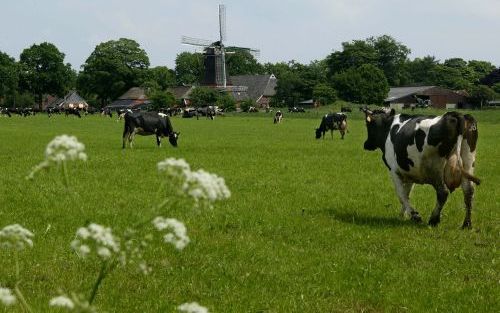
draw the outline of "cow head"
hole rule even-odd
[[[385,141],[389,132],[395,113],[394,108],[388,113],[374,112],[366,108],[362,110],[365,114],[365,120],[367,129],[368,137],[364,144],[364,149],[371,151],[378,149],[376,148],[384,149]]]
[[[177,147],[177,141],[180,134],[180,132],[171,132],[168,137],[169,137],[169,141],[172,146]]]
[[[320,128],[316,128],[315,131],[315,137],[316,139],[320,139],[322,135],[322,132]]]

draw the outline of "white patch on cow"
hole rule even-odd
[[[163,118],[167,117],[167,114],[166,114],[159,112],[158,115]]]

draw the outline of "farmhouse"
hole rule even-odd
[[[77,92],[73,90],[68,93],[65,97],[61,98],[52,98],[54,99],[48,101],[44,108],[50,107],[55,108],[64,109],[73,108],[84,109],[88,109],[89,105],[88,104]]]
[[[467,102],[467,95],[463,92],[459,92],[436,86],[420,86],[416,87],[398,87],[390,88],[389,96],[383,101],[392,108],[401,108],[410,106],[418,103],[418,99],[424,101],[428,100],[429,105],[436,108],[458,108],[464,106]]]
[[[231,76],[229,80],[232,86],[227,86],[234,89],[231,93],[237,102],[242,100],[249,99],[255,101],[257,107],[262,107],[260,108],[268,107],[271,97],[277,94],[275,90],[277,82],[277,78],[272,74],[268,74],[264,75],[247,75]]]
[[[146,93],[146,89],[141,87],[132,87],[126,92],[116,100],[104,108],[112,110],[117,110],[129,108],[142,108],[147,107],[152,102],[148,100]]]

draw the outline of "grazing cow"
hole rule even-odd
[[[457,112],[449,112],[441,116],[414,116],[403,114],[396,114],[393,109],[388,113],[375,113],[365,108],[366,123],[368,138],[364,144],[364,149],[372,151],[378,148],[382,150],[382,159],[389,170],[400,202],[402,206],[401,214],[408,214],[412,220],[418,222],[422,220],[418,212],[410,205],[409,196],[414,184],[429,184],[434,187],[437,197],[437,202],[429,221],[429,225],[436,226],[440,221],[440,214],[450,192],[460,186],[463,190],[466,209],[466,213],[462,228],[471,228],[471,213],[474,190],[473,182],[479,186],[480,180],[473,175],[478,134],[476,121],[470,114],[463,115]]]
[[[304,113],[306,112],[304,108],[302,107],[289,107],[288,110],[289,113]]]
[[[320,126],[316,130],[316,139],[323,138],[324,140],[325,132],[330,130],[332,138],[333,140],[333,131],[338,129],[341,135],[341,139],[344,139],[344,136],[347,130],[347,118],[346,114],[342,113],[331,113],[323,116]]]
[[[279,110],[275,113],[274,120],[274,124],[281,123],[283,116],[282,112]]]
[[[69,115],[74,115],[79,117],[77,118],[81,118],[81,116],[80,111],[76,108],[66,108],[65,111],[66,118]]]
[[[11,117],[11,115],[8,109],[6,108],[1,108],[0,106],[0,114],[3,115],[8,115],[6,116]]]
[[[136,134],[143,135],[156,135],[157,145],[161,148],[161,137],[168,137],[171,145],[177,148],[177,141],[180,133],[175,132],[170,121],[169,117],[164,114],[161,116],[156,112],[141,112],[133,113],[127,112],[124,117],[125,119],[125,123],[123,135],[123,143],[122,147],[124,150],[127,141],[129,142],[129,146],[132,147],[134,138]]]

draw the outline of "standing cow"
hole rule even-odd
[[[343,113],[331,113],[323,116],[320,126],[316,130],[316,139],[323,138],[324,140],[325,132],[330,130],[332,138],[333,140],[333,131],[338,129],[341,135],[341,139],[344,139],[344,136],[347,130],[347,115]]]
[[[401,214],[408,214],[415,222],[421,222],[421,218],[418,212],[411,207],[409,200],[409,196],[414,184],[429,184],[434,187],[437,197],[436,205],[429,220],[429,225],[436,226],[440,221],[440,214],[450,192],[460,186],[463,190],[466,213],[462,228],[470,228],[472,203],[474,192],[474,183],[479,185],[480,180],[473,176],[477,141],[478,137],[477,122],[471,115],[463,115],[457,112],[449,112],[441,116],[412,116],[404,114],[396,114],[393,109],[388,113],[376,113],[364,108],[368,138],[364,144],[364,149],[373,151],[379,148],[382,152],[382,159],[389,170],[399,199],[402,205]]]
[[[168,137],[171,145],[177,148],[177,141],[180,133],[174,131],[171,123],[169,117],[164,114],[160,114],[156,112],[127,112],[124,117],[125,121],[123,136],[123,143],[122,147],[124,150],[127,141],[129,142],[129,146],[132,147],[135,135],[137,134],[142,135],[156,135],[157,145],[161,148],[161,137]]]
[[[275,113],[274,120],[274,124],[281,123],[283,116],[282,112],[279,110]]]

